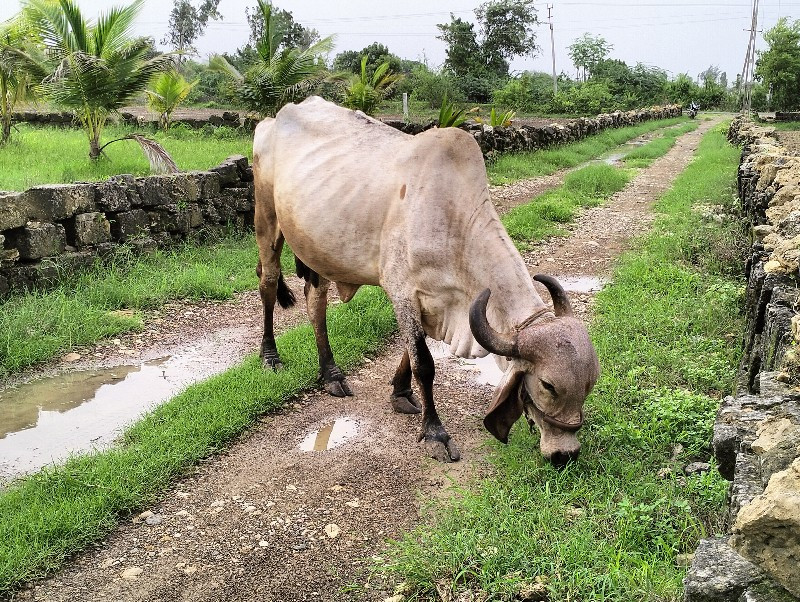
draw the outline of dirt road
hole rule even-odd
[[[476,475],[489,474],[484,447],[489,438],[480,421],[493,387],[476,384],[474,369],[449,356],[437,360],[436,393],[443,421],[462,449],[462,462],[442,466],[427,458],[416,440],[420,417],[393,414],[389,406],[390,379],[402,353],[397,342],[390,342],[382,353],[348,376],[356,396],[341,401],[315,391],[304,395],[281,414],[265,417],[223,454],[204,463],[166,492],[144,517],[129,520],[95,548],[78,556],[60,573],[19,594],[19,599],[58,601],[99,600],[152,601],[197,600],[218,601],[383,600],[392,595],[392,587],[371,576],[369,567],[383,551],[386,538],[395,538],[418,523],[422,503],[446,495],[452,482],[461,483]],[[642,172],[606,205],[587,211],[572,226],[570,235],[541,244],[524,257],[531,271],[593,280],[609,276],[614,261],[633,236],[645,230],[651,220],[650,208],[689,161],[703,133],[717,121],[702,123],[697,131],[684,135],[667,155]],[[585,312],[592,299],[592,291],[572,296],[577,310]],[[338,437],[343,441],[327,451],[302,451],[303,442],[323,448]]]

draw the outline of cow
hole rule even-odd
[[[419,438],[433,457],[444,462],[460,460],[460,451],[443,426],[433,402],[434,363],[425,336],[445,342],[456,357],[471,358],[493,354],[504,373],[483,420],[489,433],[506,444],[512,424],[523,415],[540,431],[540,450],[544,457],[559,468],[578,455],[580,445],[576,433],[583,424],[583,403],[600,375],[598,359],[584,324],[574,316],[568,297],[556,279],[542,274],[533,277],[547,288],[553,303],[552,311],[538,294],[523,260],[491,204],[482,152],[471,134],[457,128],[434,128],[412,137],[362,113],[345,109],[316,96],[297,104],[289,104],[257,126],[254,138],[255,229],[259,253],[259,288],[264,310],[264,328],[260,354],[265,367],[281,367],[272,329],[275,302],[286,308],[295,301],[284,281],[279,261],[284,240],[296,255],[297,274],[305,279],[305,298],[318,349],[321,378],[328,393],[341,397],[353,394],[344,375],[334,362],[326,327],[327,292],[333,281],[343,302],[349,301],[361,285],[382,286],[392,303],[405,350],[392,381],[391,406],[397,413],[423,413]],[[420,391],[421,401],[412,389],[412,374]]]

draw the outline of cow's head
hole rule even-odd
[[[499,440],[506,443],[511,426],[524,413],[532,429],[535,423],[541,433],[540,448],[544,457],[560,468],[577,456],[581,447],[576,435],[583,423],[583,403],[599,377],[599,362],[585,326],[573,314],[567,295],[556,279],[545,275],[538,275],[533,278],[546,286],[553,301],[553,313],[544,306],[510,333],[499,333],[488,324],[486,310],[491,292],[488,288],[476,298],[471,307],[469,316],[471,329],[478,343],[490,352],[507,358],[509,366],[496,390],[484,421],[486,428]]]

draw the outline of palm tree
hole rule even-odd
[[[282,47],[286,34],[273,14],[273,6],[264,0],[258,0],[258,7],[262,14],[264,22],[263,33],[255,45],[258,61],[242,74],[222,56],[216,54],[209,62],[210,68],[229,77],[237,88],[240,97],[247,108],[264,116],[274,116],[283,105],[308,96],[328,75],[321,57],[333,48],[333,37],[329,36],[306,49]]]
[[[34,37],[21,19],[18,18],[0,25],[0,120],[1,126],[0,145],[6,144],[11,137],[12,114],[17,103],[33,98],[38,85],[47,75],[45,58],[36,44]]]
[[[128,7],[113,7],[94,22],[86,21],[74,0],[27,0],[23,5],[27,16],[34,24],[42,38],[49,54],[59,63],[56,69],[44,82],[45,93],[56,103],[74,109],[88,136],[91,159],[96,160],[100,155],[100,137],[110,115],[129,103],[144,90],[154,76],[173,67],[171,54],[151,56],[151,43],[145,38],[133,38],[131,34],[132,25],[145,0],[136,0]]]
[[[353,76],[351,83],[344,93],[343,105],[347,107],[360,110],[369,115],[373,114],[380,104],[391,92],[396,84],[403,78],[403,74],[395,74],[389,71],[389,63],[385,62],[378,66],[371,78],[367,74],[367,62],[368,58],[365,54],[362,58],[360,76]]]
[[[146,90],[148,97],[148,107],[159,115],[159,124],[162,129],[168,130],[171,124],[171,116],[174,111],[188,96],[198,81],[189,82],[181,75],[174,70],[162,73],[155,79],[151,89]]]

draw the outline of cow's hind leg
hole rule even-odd
[[[298,261],[298,274],[307,277],[304,290],[306,299],[308,316],[314,330],[320,365],[320,373],[326,391],[337,398],[353,395],[344,375],[335,363],[328,336],[326,319],[327,297],[330,281],[320,276],[302,264]]]
[[[417,315],[408,307],[400,303],[394,303],[399,326],[406,343],[411,371],[416,379],[422,394],[422,428],[418,441],[423,441],[428,452],[433,458],[442,462],[454,462],[460,460],[460,451],[443,426],[436,410],[433,397],[433,385],[435,373],[435,366],[420,321],[413,316]],[[402,361],[398,373],[402,371],[403,365]]]
[[[278,369],[282,364],[276,347],[274,331],[274,308],[276,301],[285,309],[295,304],[295,297],[284,281],[280,268],[280,256],[283,244],[283,237],[279,234],[276,241],[271,244],[264,244],[266,241],[259,240],[259,259],[256,270],[259,280],[259,291],[263,308],[263,332],[260,353],[264,367]]]
[[[408,350],[406,349],[392,381],[393,389],[391,397],[391,404],[394,411],[398,413],[411,414],[421,413],[422,404],[414,393],[411,386],[412,376],[412,372]]]

